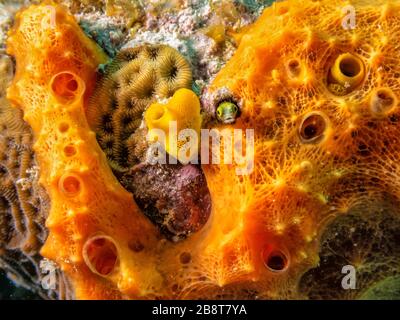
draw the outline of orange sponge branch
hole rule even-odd
[[[76,297],[82,299],[131,297],[146,294],[150,289],[142,286],[146,282],[140,281],[140,266],[153,265],[151,259],[144,261],[143,257],[131,257],[128,243],[133,241],[151,243],[157,234],[156,230],[140,213],[130,194],[115,179],[99,146],[85,118],[86,103],[95,85],[97,67],[108,59],[98,46],[85,36],[75,21],[62,7],[46,3],[38,6],[32,6],[17,14],[15,26],[8,39],[8,53],[15,56],[17,64],[16,76],[8,92],[8,98],[24,111],[26,121],[32,126],[36,141],[34,147],[40,167],[40,181],[51,197],[51,208],[46,224],[49,230],[49,236],[40,252],[43,256],[55,261],[72,281]],[[89,257],[83,251],[86,242],[101,244],[91,247]],[[151,279],[157,285],[158,274],[155,270]],[[108,246],[100,246],[105,239],[113,239]],[[99,249],[107,254],[102,258],[97,257]],[[98,272],[93,272],[93,265],[98,268]],[[115,221],[122,221],[116,227]]]

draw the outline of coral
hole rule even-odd
[[[398,276],[400,260],[400,247],[398,243],[398,237],[400,230],[400,218],[396,213],[397,203],[390,203],[390,201],[377,201],[373,199],[358,207],[354,207],[343,215],[338,217],[327,226],[321,238],[320,264],[303,275],[300,284],[300,289],[302,293],[312,299],[351,299],[370,295],[374,288],[386,279]],[[341,286],[343,275],[340,271],[345,265],[353,265],[356,270],[356,286],[358,290],[338,290]],[[366,205],[371,209],[365,210]]]
[[[272,4],[274,2],[270,0],[238,0],[238,2],[242,4],[244,6],[249,10],[254,12],[255,11],[261,11],[267,6]]]
[[[139,127],[143,117],[143,113],[148,106],[157,99],[169,98],[178,88],[190,88],[192,79],[190,67],[183,57],[174,49],[163,45],[145,45],[132,49],[127,49],[120,51],[114,60],[106,68],[104,77],[99,83],[87,109],[87,118],[90,126],[96,132],[99,143],[110,162],[114,171],[123,172],[139,162],[137,158],[131,149],[135,147],[131,142],[131,136]]]
[[[400,279],[397,275],[397,277],[388,277],[381,281],[377,283],[373,286],[360,297],[361,300],[400,300],[400,285],[399,281]]]
[[[114,57],[119,49],[126,35],[122,32],[120,27],[114,24],[112,20],[107,18],[99,19],[101,18],[96,19],[94,23],[91,15],[92,20],[91,21],[87,15],[80,19],[79,23],[81,27],[85,32],[87,34],[98,43],[109,56]]]
[[[127,20],[125,24],[129,27],[133,25],[143,14],[143,9],[141,1],[119,0],[101,0],[97,1],[85,0],[71,0],[76,2],[80,2],[86,5],[92,5],[97,3],[97,6],[102,8],[108,16],[123,16]]]
[[[204,29],[204,34],[209,37],[213,39],[216,43],[216,44],[220,45],[225,42],[226,38],[224,37],[226,36],[225,33],[226,32],[225,27],[223,24],[215,24],[217,25],[212,25]]]
[[[183,145],[187,142],[179,139],[179,131],[186,129],[191,129],[195,131],[196,137],[200,136],[201,121],[202,121],[200,113],[200,102],[195,93],[187,89],[179,89],[174,94],[172,98],[165,103],[156,102],[147,109],[144,116],[147,127],[150,131],[149,138],[151,141],[156,140],[158,136],[152,134],[152,129],[157,129],[162,130],[165,134],[164,148],[170,155],[184,163],[190,162],[188,160],[194,160],[186,156],[182,157],[180,155],[183,150]],[[176,125],[175,137],[170,127],[174,121]],[[197,149],[195,150],[188,150],[197,154]]]
[[[217,5],[207,0],[193,0],[188,1],[182,1],[181,5],[168,7],[163,10],[156,10],[153,3],[147,3],[145,24],[137,30],[131,40],[123,46],[129,48],[147,43],[156,44],[162,43],[170,46],[176,49],[189,61],[193,71],[194,82],[207,82],[211,80],[220,69],[223,64],[229,59],[235,49],[234,43],[231,39],[232,29],[237,29],[253,21],[257,15],[247,15],[242,12],[230,11],[236,5],[229,0]],[[221,26],[225,25],[223,32]]]

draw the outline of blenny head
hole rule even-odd
[[[239,109],[237,105],[235,103],[228,101],[222,101],[218,106],[216,110],[216,116],[219,121],[225,124],[230,124],[234,123],[239,113]]]

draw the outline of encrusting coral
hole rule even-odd
[[[393,278],[399,277],[400,249],[398,242],[398,236],[400,232],[400,218],[396,213],[398,202],[386,201],[375,202],[370,200],[366,204],[373,209],[366,210],[360,207],[354,207],[345,215],[336,217],[322,235],[321,240],[320,264],[314,268],[305,273],[300,282],[300,289],[303,294],[311,299],[353,299],[362,298],[366,293],[372,299],[379,298],[378,294],[369,293],[370,289],[380,285],[387,280],[392,280],[395,293],[390,299],[398,299],[398,283],[393,282]],[[351,261],[357,269],[356,286],[363,289],[363,293],[356,290],[336,290],[342,286],[343,273],[335,271],[349,265]]]
[[[174,92],[181,88],[190,88],[192,80],[190,67],[186,60],[173,48],[163,45],[144,45],[131,49],[125,49],[119,52],[115,59],[107,66],[103,78],[98,84],[87,110],[87,118],[90,126],[95,131],[100,145],[109,160],[114,171],[123,172],[139,162],[134,150],[135,146],[132,136],[139,127],[143,117],[143,113],[147,107],[158,99],[170,98]]]
[[[400,53],[397,39],[400,32],[398,2],[378,0],[356,0],[351,2],[357,13],[356,29],[343,29],[343,1],[335,0],[313,1],[295,0],[277,3],[266,9],[257,22],[243,35],[237,52],[212,83],[203,99],[208,128],[239,129],[255,129],[255,158],[253,171],[248,175],[236,176],[237,164],[202,165],[211,200],[204,207],[212,206],[206,225],[183,241],[171,242],[162,237],[155,226],[143,216],[127,191],[123,189],[114,176],[85,118],[86,110],[89,124],[102,117],[103,108],[93,117],[88,109],[88,98],[93,91],[97,65],[106,63],[106,57],[83,35],[73,19],[59,7],[50,6],[56,9],[56,25],[42,24],[43,18],[52,18],[49,6],[33,6],[19,14],[8,43],[8,51],[17,58],[17,74],[7,96],[22,109],[36,136],[35,150],[40,171],[40,180],[52,200],[46,224],[50,233],[40,253],[55,261],[71,280],[77,298],[212,298],[283,299],[336,297],[340,298],[365,296],[399,275],[399,167],[396,155],[400,152],[398,95],[400,90]],[[337,282],[343,266],[341,262],[354,266],[360,276],[357,290],[350,293],[338,293]],[[221,123],[216,109],[225,101],[239,107],[234,123]],[[183,176],[200,181],[198,166],[183,166]],[[132,169],[157,171],[157,167]],[[151,198],[157,190],[151,189],[146,196]],[[185,184],[185,179],[175,177],[180,184]],[[104,115],[114,108],[107,106]],[[104,124],[110,125],[110,116]]]

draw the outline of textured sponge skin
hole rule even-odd
[[[290,265],[286,273],[273,278],[260,267],[258,287],[267,284],[262,291],[267,295],[286,297],[302,295],[289,287],[297,288],[298,280],[304,270],[318,263],[321,234],[330,227],[332,219],[356,210],[361,215],[383,211],[385,204],[399,201],[399,165],[396,159],[399,152],[399,110],[396,98],[400,95],[399,67],[400,53],[397,40],[400,30],[398,1],[294,1],[278,2],[266,9],[256,23],[242,36],[240,45],[234,56],[217,76],[209,91],[210,96],[217,96],[222,89],[241,105],[241,116],[235,127],[240,128],[255,128],[255,168],[251,177],[232,184],[227,182],[234,171],[205,170],[215,208],[221,208],[221,214],[235,219],[235,225],[244,225],[243,237],[247,237],[253,263],[261,260],[260,250],[276,239],[278,247],[287,249]],[[343,81],[345,91],[336,91],[341,81],[334,82],[338,72],[335,68],[335,61],[349,59],[354,69],[348,72],[361,72],[347,84]],[[307,132],[302,131],[310,115],[324,123],[323,132],[318,140],[307,140]],[[228,195],[235,186],[240,192],[231,196],[241,205],[242,217],[227,206],[223,194]],[[343,28],[342,23],[350,12],[342,9],[348,4],[354,6],[356,17],[355,29]],[[360,266],[367,263],[367,250],[361,263],[356,255],[347,260],[348,265]],[[342,265],[320,273],[337,272],[339,276]],[[383,100],[376,104],[377,95],[387,102],[387,108],[382,112]],[[369,279],[359,284],[362,291],[368,283],[378,279]],[[395,206],[391,212],[396,218],[400,215]],[[324,296],[344,297],[340,292]],[[206,110],[215,110],[216,105],[209,104]],[[343,247],[338,256],[347,256]],[[277,289],[267,279],[279,284]],[[285,276],[287,287],[280,282]],[[359,242],[368,243],[368,236]],[[391,246],[400,246],[391,239]],[[340,289],[340,280],[334,287]],[[347,73],[343,65],[341,72]]]
[[[128,246],[128,240],[155,235],[152,225],[140,214],[130,194],[122,188],[112,174],[105,157],[98,145],[94,133],[90,130],[85,117],[85,107],[96,82],[96,71],[98,64],[107,62],[107,58],[91,40],[87,39],[73,18],[60,7],[49,4],[32,6],[18,14],[15,26],[10,35],[8,43],[8,52],[16,57],[17,67],[16,75],[8,93],[8,98],[24,111],[26,121],[32,126],[36,140],[34,147],[40,169],[40,182],[45,188],[51,199],[51,206],[49,216],[46,221],[46,226],[49,230],[49,235],[40,252],[43,256],[55,261],[71,279],[74,286],[76,298],[119,298],[126,293],[137,293],[139,289],[134,274],[138,270],[137,259],[124,259],[124,252],[131,252]],[[110,234],[118,243],[120,263],[118,267],[120,271],[117,276],[103,279],[91,272],[83,260],[82,248],[88,237],[103,233]],[[54,23],[49,23],[54,13]],[[141,266],[148,264],[145,260]]]

